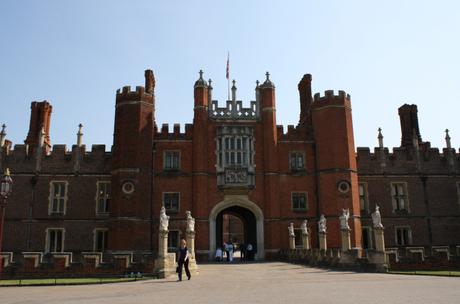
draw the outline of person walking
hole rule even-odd
[[[178,281],[182,281],[182,266],[184,266],[186,274],[189,280],[191,279],[191,275],[189,269],[189,254],[188,249],[186,246],[186,240],[182,238],[180,247],[178,251],[178,270],[177,268],[178,276]]]
[[[228,245],[228,252],[229,260],[228,260],[231,264],[233,261],[234,246],[232,242],[231,241]]]

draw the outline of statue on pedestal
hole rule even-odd
[[[339,217],[340,221],[341,230],[350,230],[350,228],[348,222],[350,215],[349,209],[342,209],[342,215]]]
[[[301,230],[303,235],[308,235],[309,233],[308,234],[308,229],[307,225],[308,221],[306,220],[304,220],[301,225]]]
[[[160,232],[166,232],[168,231],[169,221],[170,216],[167,216],[166,213],[165,207],[163,206],[160,211]]]
[[[186,231],[188,233],[194,233],[195,231],[195,220],[191,215],[191,211],[186,211],[187,226]]]
[[[321,233],[326,233],[326,228],[327,230],[326,223],[326,219],[324,215],[321,215],[319,220],[318,223],[318,232]]]
[[[384,228],[382,223],[381,220],[381,215],[379,209],[380,208],[377,204],[375,210],[375,212],[371,215],[372,217],[373,227],[376,228],[380,228],[378,229]]]
[[[289,227],[288,225],[289,237],[295,237],[294,228],[294,224],[292,223],[290,223]]]

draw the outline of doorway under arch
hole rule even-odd
[[[217,245],[218,244],[223,244],[223,232],[222,228],[223,224],[223,218],[226,213],[237,217],[243,222],[244,228],[244,240],[240,240],[246,244],[251,243],[255,249],[255,254],[254,258],[257,260],[263,260],[265,255],[264,248],[264,220],[262,211],[256,204],[248,200],[246,196],[226,196],[224,201],[220,202],[212,209],[209,220],[210,226],[210,251],[209,258],[213,259]]]

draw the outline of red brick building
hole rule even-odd
[[[327,217],[327,242],[329,248],[340,248],[339,216],[344,208],[350,208],[351,243],[353,248],[372,247],[372,229],[370,214],[378,203],[382,214],[386,243],[388,247],[413,246],[460,245],[459,156],[449,145],[441,153],[420,138],[416,105],[405,105],[400,108],[402,144],[391,152],[381,144],[371,153],[368,147],[355,149],[350,96],[343,91],[312,95],[311,75],[305,75],[299,83],[300,105],[299,124],[284,130],[276,121],[275,86],[267,73],[266,80],[255,88],[255,98],[246,109],[236,97],[236,87],[233,83],[231,99],[221,108],[213,98],[211,82],[204,81],[202,71],[194,86],[193,124],[187,124],[183,133],[177,124],[170,133],[168,124],[158,127],[155,122],[155,79],[152,71],[146,70],[144,87],[123,87],[116,96],[114,139],[112,152],[102,145],[93,145],[89,152],[83,144],[80,128],[77,143],[69,152],[64,145],[51,145],[50,127],[52,107],[48,102],[32,102],[29,132],[24,145],[12,145],[1,132],[0,169],[10,168],[14,182],[14,191],[9,200],[6,216],[3,251],[26,256],[30,253],[69,252],[78,255],[87,252],[103,252],[114,255],[150,256],[157,248],[159,210],[164,205],[170,218],[169,248],[173,251],[181,237],[185,237],[186,209],[196,218],[196,253],[198,261],[210,258],[224,240],[223,217],[228,214],[237,217],[245,224],[241,242],[254,244],[257,259],[268,259],[276,256],[277,252],[288,247],[288,225],[292,221],[298,229],[304,218],[308,220],[312,247],[318,248],[317,221],[322,213]]]

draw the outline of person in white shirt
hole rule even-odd
[[[221,248],[219,248],[221,247],[217,248],[215,255],[216,262],[217,261],[222,261],[223,257],[223,253]]]
[[[228,246],[228,250],[229,262],[233,262],[233,253],[234,247],[232,243],[231,242],[226,246]]]

